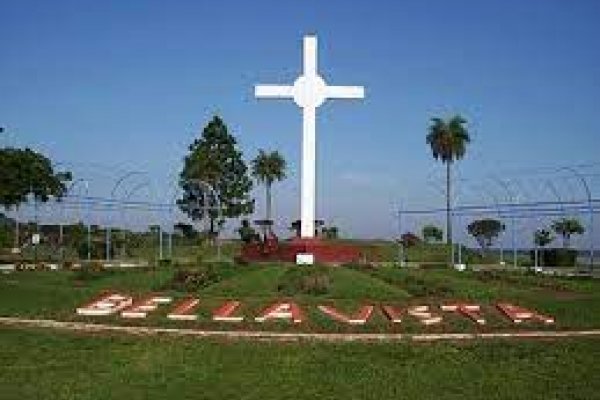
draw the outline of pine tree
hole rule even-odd
[[[209,224],[209,235],[214,238],[218,233],[216,227],[222,225],[226,218],[233,218],[252,213],[254,208],[254,200],[250,198],[250,192],[252,188],[252,181],[248,175],[248,169],[242,157],[242,152],[238,149],[236,140],[228,131],[227,127],[220,117],[215,116],[204,128],[200,137],[189,146],[189,153],[184,160],[184,167],[180,174],[180,185],[183,190],[183,195],[178,201],[180,208],[194,220],[200,220],[208,216]],[[208,190],[209,185],[215,192]]]

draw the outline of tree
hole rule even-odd
[[[497,220],[493,219],[483,219],[479,220],[476,220],[469,224],[467,228],[468,232],[475,238],[481,247],[484,252],[488,247],[492,245],[493,241],[505,228],[504,224]]]
[[[286,160],[276,151],[268,153],[261,149],[256,158],[252,160],[252,174],[259,183],[264,183],[266,191],[266,220],[272,221],[272,206],[271,187],[273,182],[285,179]]]
[[[570,247],[570,239],[573,234],[583,234],[585,230],[578,219],[572,218],[562,218],[553,222],[552,227],[556,234],[562,236],[563,240],[563,247],[566,248]]]
[[[64,233],[63,244],[76,249],[82,246],[87,242],[87,227],[80,220],[78,223],[74,224],[64,225],[63,228]]]
[[[554,238],[549,230],[545,229],[539,229],[535,231],[534,236],[534,244],[538,247],[544,247],[551,243],[554,239]]]
[[[549,244],[554,240],[554,238],[549,230],[545,229],[537,229],[534,234],[534,245],[535,243],[534,256],[535,266],[541,265],[540,264],[539,249],[542,248],[542,249]],[[545,251],[541,254],[545,255]]]
[[[402,234],[400,238],[400,241],[402,245],[406,248],[412,247],[415,246],[421,242],[421,239],[415,234],[411,232],[407,232],[403,234]]]
[[[250,197],[252,182],[248,175],[248,169],[242,157],[242,152],[238,149],[236,141],[220,117],[216,116],[204,127],[200,138],[196,139],[189,147],[189,153],[184,160],[184,167],[180,174],[180,185],[183,190],[182,198],[177,201],[181,210],[194,220],[200,220],[207,216],[209,220],[209,233],[211,237],[217,237],[216,224],[221,226],[226,218],[233,218],[252,213],[254,206],[254,202]],[[213,188],[214,193],[205,186],[197,184],[196,179]],[[217,208],[220,203],[221,219]]]
[[[1,148],[0,153],[0,205],[7,209],[14,207],[18,207],[27,200],[28,195],[32,194],[37,201],[46,202],[52,197],[60,199],[67,190],[66,183],[72,179],[71,172],[55,172],[51,161],[47,157],[28,148],[23,149],[7,148]]]
[[[179,223],[174,224],[174,230],[179,234],[184,237],[188,239],[192,239],[196,237],[197,233],[194,228],[193,225],[187,223],[181,222],[177,222]]]
[[[431,148],[434,159],[442,161],[446,166],[446,240],[449,245],[452,241],[452,230],[450,214],[451,208],[451,166],[454,162],[463,158],[466,151],[466,146],[470,141],[470,137],[465,125],[467,121],[461,115],[456,115],[445,121],[440,118],[432,118],[429,128],[429,132],[426,137],[426,141]]]
[[[438,242],[442,240],[443,238],[443,233],[441,229],[436,226],[432,225],[427,225],[423,227],[422,231],[422,235],[425,242],[430,243],[435,241]]]
[[[8,247],[10,244],[10,238],[12,234],[13,228],[15,221],[10,218],[6,217],[3,213],[0,213],[0,248]]]

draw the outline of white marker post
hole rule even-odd
[[[314,238],[316,175],[315,171],[316,163],[316,130],[315,126],[316,110],[326,99],[362,99],[364,95],[364,86],[328,86],[321,76],[317,72],[317,40],[315,36],[305,36],[303,43],[303,74],[296,79],[293,86],[271,85],[255,85],[255,97],[260,98],[293,98],[294,102],[303,109],[302,171],[301,176],[301,238]]]

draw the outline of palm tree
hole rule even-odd
[[[554,239],[551,232],[546,229],[539,229],[534,232],[534,241],[535,247],[534,251],[535,257],[535,266],[543,264],[540,260],[539,254],[540,248],[542,251],[542,260],[543,262],[545,251],[545,246],[549,245]]]
[[[252,162],[252,174],[259,183],[264,183],[266,191],[266,220],[271,220],[271,187],[273,182],[285,179],[286,161],[279,152],[275,151],[268,153],[261,149],[258,155]]]
[[[461,115],[456,115],[447,120],[439,118],[432,118],[428,133],[426,139],[427,144],[431,147],[433,157],[437,160],[441,160],[446,166],[446,243],[452,244],[452,230],[450,214],[451,190],[451,166],[453,162],[462,159],[466,151],[466,146],[470,141],[470,137],[465,125],[467,121]]]
[[[536,247],[540,247],[542,248],[546,246],[551,243],[554,239],[554,238],[549,230],[545,229],[539,229],[534,232],[534,243]]]

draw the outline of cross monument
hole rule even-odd
[[[295,81],[293,85],[255,85],[255,94],[256,98],[292,98],[297,105],[302,108],[303,116],[301,187],[301,238],[309,239],[314,237],[315,227],[315,220],[316,142],[316,109],[328,99],[360,99],[364,97],[364,86],[337,86],[327,85],[323,78],[317,73],[317,38],[313,36],[305,36],[303,40],[303,72]]]

